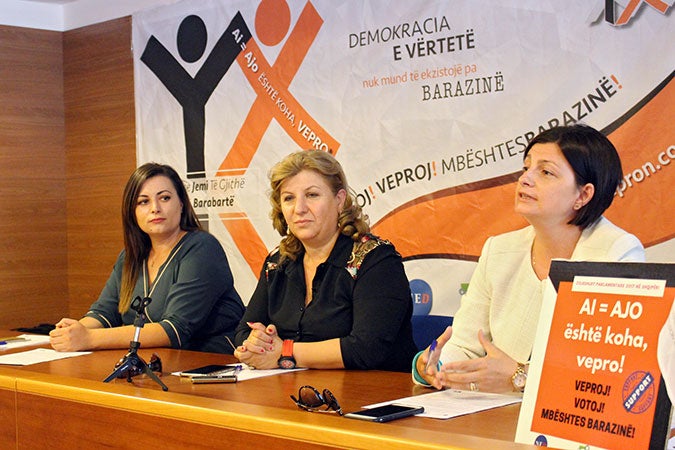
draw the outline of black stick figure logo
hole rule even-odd
[[[205,176],[204,148],[205,132],[205,106],[218,84],[251,38],[251,34],[239,11],[220,37],[202,66],[193,78],[161,43],[154,36],[150,37],[140,59],[157,77],[182,107],[188,178],[199,178]],[[205,24],[199,16],[189,15],[181,22],[177,34],[177,46],[180,57],[186,62],[191,63],[198,61],[204,54],[208,36]]]

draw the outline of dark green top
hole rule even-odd
[[[224,336],[233,338],[234,330],[244,312],[244,306],[233,284],[233,277],[225,254],[219,241],[207,232],[198,231],[186,233],[160,268],[154,284],[144,289],[147,272],[143,273],[137,281],[132,298],[149,296],[152,300],[146,309],[146,323],[159,323],[169,336],[173,348],[215,352],[232,354],[233,349]],[[131,309],[121,316],[118,309],[122,269],[125,251],[121,251],[110,276],[98,299],[86,315],[100,321],[104,327],[114,327],[133,324],[138,314]],[[143,340],[141,331],[139,341]]]

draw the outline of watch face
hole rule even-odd
[[[521,373],[519,373],[514,376],[513,381],[514,386],[519,389],[523,389],[525,386],[526,382],[526,378],[525,374]]]
[[[279,359],[278,363],[280,368],[285,369],[291,369],[295,368],[296,364],[294,359],[291,357],[283,357]]]

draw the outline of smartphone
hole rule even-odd
[[[228,374],[230,375],[202,376],[198,376],[189,378],[193,384],[201,384],[224,383],[237,383],[237,374]]]
[[[233,366],[214,364],[216,365],[208,365],[180,372],[180,376],[185,377],[207,376],[212,375],[216,375],[220,372],[227,372],[233,370]]]
[[[423,407],[411,406],[396,404],[389,404],[378,407],[345,414],[345,417],[377,422],[385,422],[418,414],[423,413],[424,409]]]

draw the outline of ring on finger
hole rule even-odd
[[[470,391],[477,392],[475,391],[479,391],[477,384],[474,382],[470,382],[469,387],[470,387]]]

